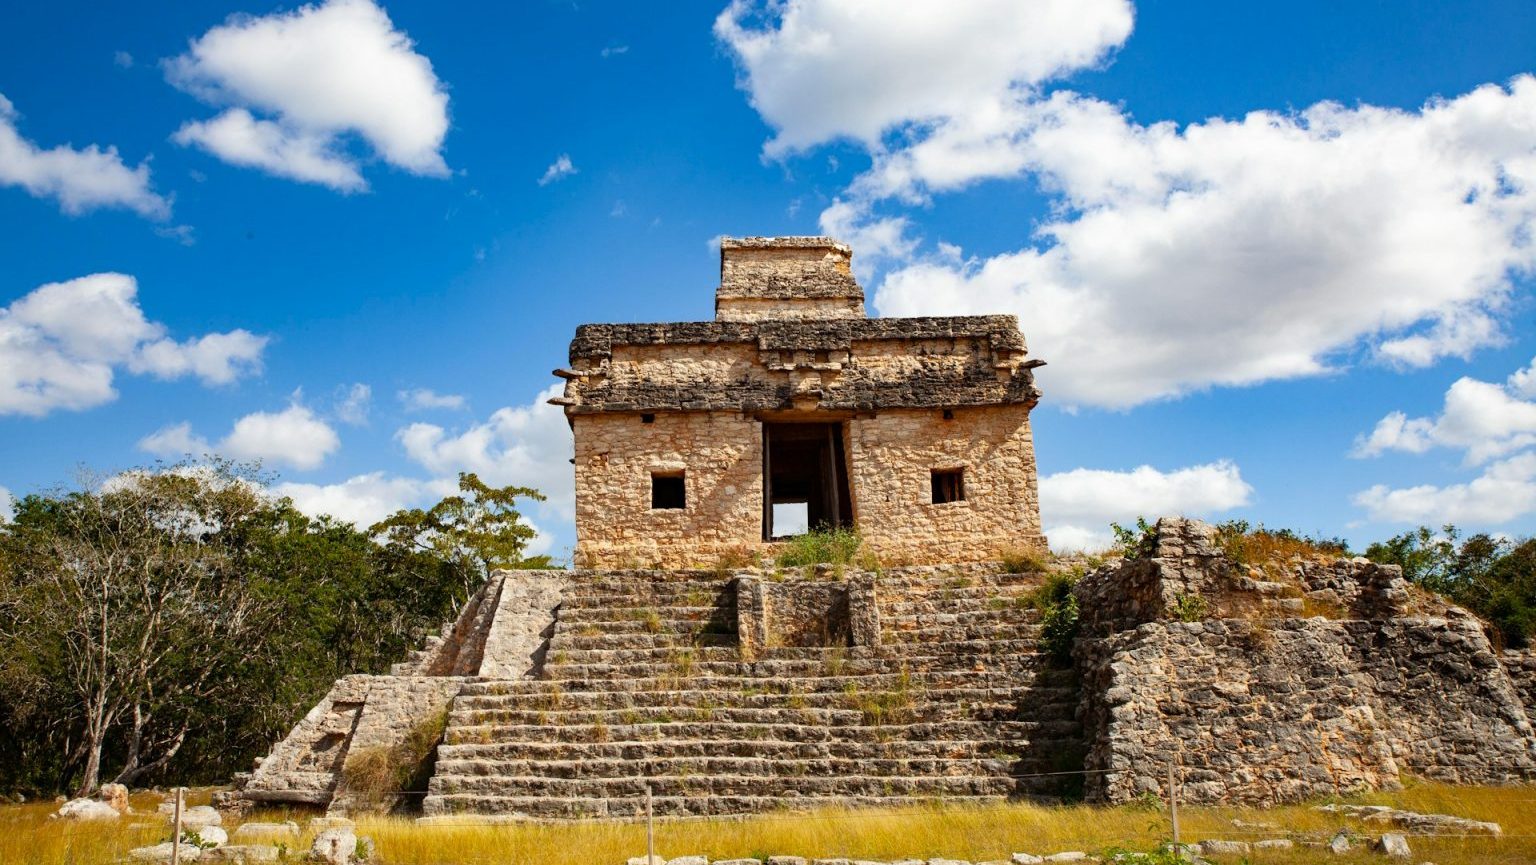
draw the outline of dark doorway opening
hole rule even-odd
[[[806,530],[853,526],[852,509],[841,423],[763,423],[765,496],[763,512],[765,541],[789,536]]]

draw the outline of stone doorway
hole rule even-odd
[[[775,423],[764,422],[762,426],[764,463],[763,538],[768,541],[791,536],[809,530],[853,526],[853,520],[844,442],[844,423],[785,422]]]

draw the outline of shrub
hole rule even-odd
[[[1175,618],[1182,622],[1195,622],[1206,618],[1209,611],[1209,604],[1205,598],[1197,594],[1176,594],[1174,606],[1171,611]]]
[[[381,810],[395,792],[424,789],[431,775],[435,752],[446,728],[448,716],[447,707],[443,707],[410,729],[402,741],[394,745],[362,749],[349,753],[342,768],[342,786],[365,810]]]
[[[826,529],[817,529],[789,539],[776,558],[776,563],[782,567],[813,566],[819,564],[830,564],[838,566],[846,566],[854,562],[862,542],[856,530],[841,527]]]
[[[1132,560],[1151,554],[1154,550],[1155,526],[1148,523],[1144,517],[1138,517],[1134,528],[1126,528],[1117,523],[1111,523],[1111,530],[1114,536],[1114,546],[1124,559]]]
[[[1079,631],[1079,607],[1073,591],[1080,575],[1075,573],[1059,573],[1049,575],[1041,586],[1028,596],[1029,603],[1040,611],[1042,628],[1041,643],[1042,650],[1053,664],[1066,667],[1071,662],[1073,646]]]

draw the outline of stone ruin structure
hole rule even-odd
[[[461,813],[512,819],[635,818],[651,789],[657,814],[733,814],[783,808],[1074,796],[1115,803],[1162,791],[1170,764],[1178,768],[1184,800],[1266,803],[1394,785],[1411,775],[1482,784],[1536,779],[1536,654],[1494,650],[1476,618],[1406,584],[1397,569],[1357,559],[1238,564],[1205,523],[1166,518],[1134,554],[1085,572],[1072,591],[1079,619],[1069,653],[1044,638],[1045,584],[1075,564],[1044,559],[1028,413],[1039,397],[1016,321],[1008,316],[869,320],[844,246],[824,238],[725,240],[715,322],[582,326],[572,344],[564,404],[576,438],[578,548],[573,570],[497,572],[467,603],[456,620],[388,674],[344,677],[224,801],[302,803],[342,812],[384,807],[450,820]],[[808,526],[856,528],[866,552],[848,565],[780,568],[772,560],[784,534]]]
[[[724,557],[748,558],[804,526],[857,527],[869,551],[888,562],[927,563],[994,560],[1010,549],[1046,550],[1040,527],[1030,412],[1039,398],[1023,338],[1013,315],[868,319],[848,247],[824,237],[723,239],[715,321],[654,324],[596,324],[579,327],[571,347],[562,404],[572,425],[575,443],[578,567],[707,567]]]

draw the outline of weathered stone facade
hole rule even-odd
[[[378,790],[352,768],[409,751],[420,759],[421,789],[388,792],[386,805],[418,805],[431,820],[465,812],[523,818],[634,818],[652,792],[661,815],[736,814],[799,805],[869,805],[1075,795],[1116,802],[1163,791],[1170,765],[1180,774],[1183,800],[1264,803],[1397,785],[1406,774],[1481,784],[1536,779],[1536,660],[1530,652],[1495,652],[1477,619],[1364,558],[1238,563],[1204,522],[1166,518],[1131,556],[1086,573],[1073,590],[1078,630],[1058,642],[1064,617],[1039,561],[1009,555],[1020,574],[997,565],[1004,552],[1043,551],[1029,414],[1040,396],[1013,316],[867,319],[846,247],[822,237],[725,240],[715,322],[582,326],[572,343],[563,406],[575,432],[576,569],[495,573],[442,632],[384,676],[345,676],[235,792],[239,800],[308,803],[343,810],[380,807]],[[867,552],[852,564],[784,569],[771,565],[779,507],[803,507],[806,525],[855,526]]]
[[[1194,521],[1163,520],[1140,558],[1101,569],[1081,580],[1076,590],[1085,629],[1075,651],[1082,682],[1082,716],[1089,748],[1087,793],[1114,802],[1164,790],[1168,766],[1180,766],[1183,796],[1192,801],[1265,803],[1397,785],[1406,774],[1465,783],[1501,783],[1536,778],[1536,739],[1509,664],[1501,665],[1476,618],[1431,596],[1413,593],[1396,568],[1357,560],[1295,563],[1280,580],[1258,580],[1220,553],[1211,527]],[[1307,602],[1334,616],[1299,615]]]
[[[1013,316],[883,319],[864,318],[863,293],[851,274],[849,248],[823,237],[723,240],[721,283],[714,322],[582,326],[572,343],[565,395],[557,399],[569,416],[576,440],[577,564],[590,567],[696,567],[771,548],[770,504],[829,495],[821,520],[857,527],[872,553],[892,563],[982,561],[1014,548],[1042,550],[1030,410],[1039,399],[1022,335]],[[774,464],[774,435],[804,437],[814,423],[827,426],[826,454],[783,482],[785,462]],[[652,494],[656,476],[680,479],[686,501],[677,507],[659,507]],[[950,496],[935,492],[936,472],[954,475]]]

